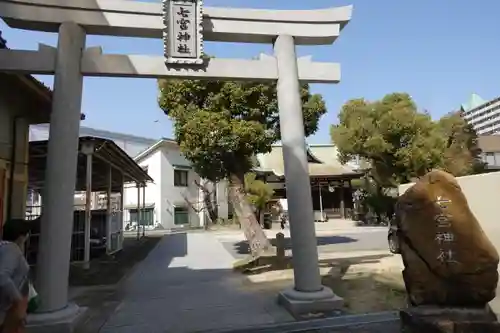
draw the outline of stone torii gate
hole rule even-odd
[[[293,312],[329,309],[339,305],[341,299],[321,284],[305,143],[299,87],[300,82],[317,83],[337,83],[340,79],[340,64],[313,62],[310,57],[296,58],[295,45],[324,45],[333,43],[351,17],[352,6],[315,10],[268,10],[203,7],[202,0],[165,0],[163,4],[121,0],[0,0],[0,15],[11,28],[59,33],[57,48],[41,45],[37,51],[19,50],[0,50],[0,71],[18,73],[54,75],[54,89],[44,197],[38,277],[37,285],[41,301],[40,313],[33,318],[33,323],[69,322],[82,311],[69,303],[67,293],[73,207],[83,76],[158,78],[162,77],[213,80],[229,80],[278,81],[278,98],[293,252],[295,287],[280,293],[281,302]],[[104,54],[101,48],[85,48],[86,34],[131,37],[165,38],[165,56]],[[203,59],[203,40],[222,42],[268,43],[274,45],[274,56],[264,55],[255,60],[220,59]]]

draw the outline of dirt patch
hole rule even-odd
[[[148,254],[158,243],[163,235],[152,235],[141,238],[138,242],[135,238],[124,238],[123,250],[113,255],[105,256],[91,261],[89,270],[77,265],[72,265],[70,271],[69,282],[70,286],[91,286],[112,285],[116,284],[139,262],[145,259]]]
[[[320,261],[320,270],[322,277],[322,283],[330,288],[345,301],[344,306],[341,310],[323,314],[317,314],[317,318],[328,317],[343,314],[359,314],[373,312],[396,310],[406,307],[407,303],[406,294],[402,280],[401,271],[397,266],[392,268],[393,262],[391,255],[368,255],[359,257],[331,259]],[[275,258],[261,258],[261,260],[239,268],[239,271],[247,275],[249,282],[245,286],[249,289],[275,295],[284,288],[293,285],[293,272],[291,268],[292,264],[289,260],[285,260],[278,264]]]
[[[324,285],[329,287],[338,295],[344,298],[344,305],[343,312],[350,314],[355,314],[396,310],[406,307],[407,301],[405,291],[398,289],[393,286],[377,281],[376,276],[345,276],[341,278],[328,275],[321,278]]]

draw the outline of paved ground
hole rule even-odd
[[[291,321],[292,317],[275,303],[275,299],[271,299],[262,293],[247,291],[243,286],[246,281],[245,277],[234,274],[231,269],[234,259],[211,233],[180,233],[165,236],[159,244],[135,270],[125,283],[124,290],[124,300],[104,325],[100,332],[105,333],[145,332],[149,333],[166,332],[193,332],[220,329],[232,329],[243,328],[250,325],[260,325]]]
[[[338,252],[388,250],[387,239],[387,227],[356,227],[345,221],[340,220],[327,223],[315,223],[316,229],[318,245],[318,251],[321,253]],[[249,249],[241,232],[235,231],[215,233],[217,238],[231,254],[234,258],[239,259],[245,258],[249,254]],[[283,232],[287,241],[286,244],[286,249],[291,251],[291,244],[289,230],[274,229],[265,231],[269,239],[273,239],[278,232]]]
[[[107,333],[146,332],[150,333],[169,332],[176,333],[244,329],[247,327],[292,322],[293,318],[283,309],[277,305],[275,297],[270,297],[268,292],[248,287],[249,281],[247,277],[232,272],[233,259],[245,256],[242,231],[235,231],[180,233],[165,235],[158,245],[134,271],[126,281],[121,292],[123,299],[112,315],[106,320],[99,333]],[[344,252],[370,250],[387,250],[386,236],[387,228],[357,228],[345,221],[334,223],[316,224],[320,252]],[[266,231],[270,237],[280,230]],[[285,235],[289,237],[289,231],[285,230]],[[333,329],[324,331],[338,332]]]

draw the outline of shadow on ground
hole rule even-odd
[[[122,251],[112,255],[104,255],[91,261],[89,270],[77,264],[71,265],[70,269],[69,282],[70,286],[84,286],[107,285],[112,285],[116,284],[125,276],[126,276],[135,265],[145,259],[150,252],[158,243],[161,239],[161,235],[156,235],[152,236],[147,236],[137,240],[134,238],[125,238]]]
[[[87,292],[76,298],[82,304],[90,304],[89,316],[83,325],[78,328],[77,333],[174,332],[182,333],[216,330],[228,330],[244,329],[257,326],[323,318],[345,314],[395,309],[397,297],[390,296],[389,290],[375,284],[374,279],[368,276],[356,276],[353,281],[346,278],[346,273],[352,265],[371,262],[375,263],[387,255],[369,256],[345,259],[323,260],[319,264],[323,274],[323,283],[329,286],[346,300],[346,306],[340,311],[334,311],[293,318],[282,308],[275,303],[279,292],[293,285],[293,274],[287,278],[277,280],[273,278],[256,281],[249,276],[222,267],[227,267],[227,259],[217,260],[220,249],[220,243],[210,242],[209,235],[201,233],[191,234],[179,233],[172,235],[166,235],[148,256],[134,268],[131,274],[114,289],[109,286],[99,290],[94,290],[94,299],[99,300],[100,304],[92,300]],[[267,272],[273,274],[273,270],[288,274],[285,266],[273,266],[273,257],[269,257],[270,262]],[[287,265],[291,267],[291,258],[286,258]]]
[[[223,267],[228,267],[227,258],[217,259],[221,247],[217,240],[210,242],[209,235],[201,233],[165,235],[160,243],[133,271],[116,289],[116,292],[103,300],[101,295],[102,304],[91,311],[93,317],[88,319],[78,329],[78,333],[98,332],[102,333],[141,332],[191,332],[224,329],[231,329],[293,321],[293,317],[276,304],[276,295],[271,295],[266,291],[248,290],[243,286],[248,283],[248,277]]]
[[[353,243],[359,240],[354,238],[343,236],[317,236],[317,245],[319,246],[339,244]],[[237,254],[250,254],[250,250],[247,240],[243,241],[240,241],[234,244],[234,248]],[[285,250],[290,250],[292,247],[291,238],[288,237],[284,239]],[[270,241],[273,246],[276,246],[276,238],[270,239]]]

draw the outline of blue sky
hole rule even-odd
[[[369,99],[377,99],[388,93],[397,91],[411,94],[421,109],[427,110],[436,118],[455,109],[474,92],[486,99],[500,96],[500,21],[497,16],[500,11],[500,0],[483,0],[475,2],[460,0],[296,0],[206,0],[206,5],[279,9],[304,9],[321,8],[354,4],[353,19],[333,46],[301,47],[297,50],[300,55],[312,54],[315,61],[328,61],[342,63],[342,82],[337,85],[313,85],[313,91],[322,94],[328,105],[328,113],[322,119],[319,131],[309,139],[309,143],[330,143],[329,126],[337,121],[338,109],[349,99],[361,97]],[[157,106],[156,81],[144,79],[86,78],[82,108],[87,117],[83,125],[114,131],[155,138],[172,136],[171,123]],[[151,54],[162,55],[162,40],[156,40],[91,36],[87,40],[87,46],[101,45],[107,53]],[[10,29],[2,22],[0,27],[11,48],[22,49],[35,49],[39,42],[51,45],[56,45],[56,35]],[[208,53],[220,57],[250,58],[262,52],[271,53],[270,45],[207,43],[206,48]],[[52,84],[52,77],[39,77],[48,84]]]

